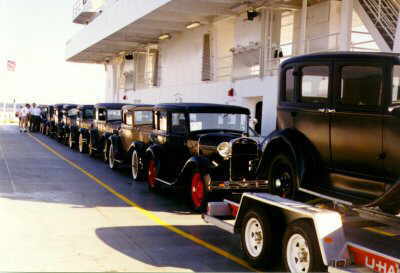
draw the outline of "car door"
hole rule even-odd
[[[385,70],[382,64],[373,64],[364,62],[360,63],[354,62],[337,62],[335,65],[335,102],[334,109],[331,110],[331,141],[333,172],[332,182],[334,187],[338,189],[368,195],[380,194],[383,190],[381,184],[374,182],[379,178],[383,177],[382,131],[383,120],[382,109],[382,94],[385,87],[383,77]]]
[[[123,121],[121,127],[121,138],[122,148],[124,152],[128,152],[129,149],[131,145],[133,137],[133,130],[134,126],[133,121],[133,115],[131,111],[130,111],[125,110],[123,114]]]
[[[312,63],[302,63],[298,68],[296,74],[298,74],[298,91],[296,92],[297,100],[296,107],[291,110],[291,114],[294,118],[294,125],[297,130],[304,135],[314,151],[309,151],[320,156],[318,162],[322,162],[324,168],[330,168],[330,121],[328,111],[331,108],[330,97],[332,66],[331,62],[314,62]],[[301,186],[319,186],[322,180],[315,177],[315,181],[304,181],[304,183],[309,183],[309,185],[304,184]]]
[[[400,160],[400,114],[400,65],[394,65],[392,73],[388,73],[389,77],[387,80],[388,82],[392,83],[392,88],[389,88],[388,96],[386,96],[386,99],[388,107],[385,107],[383,138],[383,151],[386,156],[384,160],[384,164],[385,174],[386,178],[392,183],[396,182],[400,177],[400,168],[399,164]]]

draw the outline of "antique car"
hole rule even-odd
[[[226,105],[195,103],[175,103],[170,104],[161,104],[154,106],[154,130],[151,141],[153,142],[146,151],[147,164],[147,178],[148,186],[151,191],[162,189],[162,187],[172,187],[183,190],[193,209],[197,211],[203,211],[206,207],[207,201],[225,193],[268,189],[266,182],[257,180],[254,171],[257,164],[259,148],[258,142],[248,137],[249,127],[249,110],[243,107]],[[230,147],[230,152],[226,149]],[[230,157],[231,153],[235,155]]]
[[[54,127],[54,107],[53,105],[49,105],[42,109],[41,118],[41,122],[40,129],[41,133],[48,136],[53,129]]]
[[[138,181],[145,179],[147,170],[146,165],[146,159],[145,152],[151,143],[151,135],[153,131],[153,105],[127,105],[122,108],[122,113],[123,119],[121,128],[118,134],[110,137],[109,161],[109,165],[111,169],[126,165],[130,167],[133,180]]]
[[[77,105],[75,104],[62,104],[60,105],[56,105],[55,113],[56,117],[55,120],[56,134],[55,136],[57,141],[61,143],[68,144],[69,131],[69,127],[75,122],[76,118],[76,114],[77,110],[76,109]]]
[[[92,105],[78,105],[77,109],[77,113],[76,120],[73,126],[70,127],[69,134],[69,147],[72,149],[78,148],[79,152],[83,153],[87,152],[88,145],[87,140],[89,137],[89,130],[93,128],[94,106]]]
[[[89,130],[88,151],[89,155],[93,157],[97,155],[101,155],[104,161],[104,162],[108,162],[109,146],[108,138],[116,133],[117,135],[120,128],[122,120],[122,107],[127,104],[117,103],[100,103],[95,105],[93,125],[93,128]]]
[[[270,184],[272,193],[287,197],[294,198],[299,191],[343,203],[351,206],[370,207],[380,207],[384,212],[396,214],[400,211],[400,179],[400,97],[400,58],[398,54],[385,53],[337,52],[305,55],[286,60],[281,66],[279,103],[277,111],[277,130],[267,137],[263,150],[263,157],[260,165],[265,167],[266,177]]]

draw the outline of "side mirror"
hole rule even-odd
[[[388,109],[391,114],[392,115],[396,117],[400,118],[400,105],[398,106],[393,106],[388,108],[390,109]]]

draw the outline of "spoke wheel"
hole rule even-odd
[[[70,133],[69,136],[68,141],[69,139],[69,147],[70,149],[74,149],[74,145],[72,133]]]
[[[92,147],[92,143],[90,139],[89,138],[88,152],[89,156],[94,157],[95,153],[94,149]]]
[[[195,211],[199,211],[200,212],[204,211],[207,205],[206,190],[204,181],[201,174],[197,172],[192,176],[191,187],[191,194],[192,206]]]
[[[106,141],[105,145],[104,143],[103,156],[103,160],[106,164],[108,162],[109,146],[108,141]]]
[[[134,149],[132,153],[131,162],[131,168],[132,176],[133,180],[138,181],[142,179],[141,175],[140,174],[141,172],[140,167],[140,161],[139,156],[136,150]]]
[[[83,134],[81,134],[83,133],[79,134],[79,139],[78,143],[79,151],[80,153],[84,153],[85,152],[84,149]]]
[[[291,272],[326,272],[326,267],[323,262],[315,229],[311,221],[307,220],[298,220],[289,225],[283,237],[283,254],[286,271]]]
[[[157,174],[157,167],[156,162],[154,159],[150,159],[148,163],[147,174],[147,181],[148,187],[150,191],[156,191],[158,187],[157,186],[157,180],[156,182]]]
[[[114,155],[113,146],[111,143],[109,150],[109,154],[108,159],[109,167],[112,169],[116,169],[117,167],[117,162],[115,160]]]
[[[294,198],[295,190],[295,175],[294,168],[292,163],[286,155],[280,154],[273,159],[269,173],[269,180],[271,184],[271,192],[284,198]]]

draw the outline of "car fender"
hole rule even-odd
[[[193,173],[193,171],[199,171],[202,175],[209,174],[212,167],[212,165],[209,159],[205,157],[198,156],[194,156],[190,158],[189,158],[184,165],[179,175],[179,183],[188,183],[188,181],[191,181],[191,177]]]
[[[99,134],[97,129],[93,129],[89,131],[89,142],[93,143],[91,144],[95,146],[96,146],[98,141],[98,136]]]
[[[276,131],[269,135],[263,145],[262,150],[262,156],[257,173],[259,177],[267,178],[269,165],[274,155],[278,152],[286,152],[293,158],[295,167],[299,179],[297,186],[300,186],[301,182],[305,180],[307,173],[312,171],[322,170],[316,167],[321,161],[317,151],[313,144],[300,132],[294,129],[285,129]]]
[[[143,155],[145,153],[146,149],[146,145],[142,142],[138,141],[133,141],[135,142],[132,142],[129,149],[130,154],[133,150],[134,148],[138,153],[139,155]]]
[[[113,146],[113,150],[114,158],[118,159],[118,160],[122,159],[122,144],[121,139],[119,135],[110,135],[108,139],[112,145]]]
[[[163,154],[163,149],[161,145],[157,144],[154,144],[150,146],[146,149],[145,155],[146,153],[146,157],[151,157],[157,160],[162,160]]]

